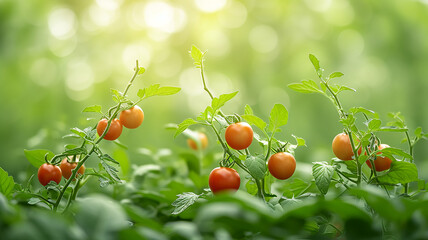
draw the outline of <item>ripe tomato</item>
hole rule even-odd
[[[276,178],[282,180],[284,180],[290,178],[293,174],[295,170],[296,166],[296,161],[293,155],[289,153],[285,152],[280,152],[273,155],[269,158],[268,165],[269,172]]]
[[[64,159],[63,159],[59,167],[60,167],[62,174],[63,177],[68,180],[72,174],[72,170],[76,168],[77,164],[78,163],[70,163],[66,160],[68,159],[66,158]],[[85,166],[83,164],[79,169],[77,173],[78,174],[83,175],[85,170]]]
[[[381,171],[388,170],[391,166],[392,160],[387,157],[386,157],[376,156],[378,157],[374,160],[375,170],[377,171]],[[386,144],[380,144],[378,147],[379,150],[381,150],[385,148],[389,148],[390,146]],[[366,163],[370,168],[371,170],[372,168],[371,161],[367,160]]]
[[[201,144],[202,149],[205,149],[208,145],[208,139],[205,133],[199,132],[197,136]],[[193,139],[189,138],[188,140],[187,138],[187,143],[189,147],[195,150],[199,149],[198,148],[198,145],[196,143]]]
[[[122,111],[119,118],[122,125],[127,128],[132,129],[134,129],[140,126],[142,123],[144,119],[144,113],[142,109],[138,106],[137,105],[127,110]]]
[[[228,126],[225,132],[225,138],[228,145],[232,148],[236,150],[240,150],[248,148],[252,142],[253,138],[253,131],[251,127],[248,123],[244,122],[237,122],[239,123],[235,123]]]
[[[336,135],[332,143],[332,148],[333,152],[338,159],[345,160],[353,160],[353,158],[352,158],[354,155],[350,141],[350,139],[348,135],[344,133],[339,133],[341,134]],[[358,149],[358,154],[361,154],[361,149],[362,148]]]
[[[104,139],[109,140],[114,140],[118,138],[121,134],[123,129],[122,125],[118,119],[113,119],[111,123],[110,127],[107,133],[104,137]],[[101,119],[98,124],[97,127],[97,132],[99,136],[101,136],[106,128],[108,123],[108,120],[106,119]]]
[[[46,164],[41,165],[38,171],[38,178],[40,183],[44,186],[45,186],[51,181],[55,181],[58,185],[60,182],[62,177],[61,170],[58,166],[53,165],[45,163]]]
[[[210,172],[209,179],[209,184],[211,191],[215,194],[226,191],[236,191],[239,189],[240,185],[240,177],[238,173],[235,169],[224,167],[218,167],[214,169]]]

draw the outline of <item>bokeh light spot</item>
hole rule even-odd
[[[272,27],[265,25],[261,25],[254,27],[250,32],[249,37],[249,41],[252,48],[257,51],[262,53],[266,53],[270,52],[276,48],[278,43],[278,37],[277,33]]]
[[[223,27],[232,28],[237,28],[243,25],[245,22],[247,18],[247,9],[242,3],[235,1],[230,1],[228,5],[226,7],[221,13],[218,18]]]
[[[227,0],[195,0],[195,1],[197,8],[204,12],[215,12],[220,10],[226,6]]]
[[[52,84],[57,76],[57,68],[55,64],[52,60],[45,58],[40,58],[35,61],[32,65],[29,72],[30,72],[30,76],[33,81],[37,84],[41,86],[45,86],[46,87]]]
[[[53,36],[59,39],[67,39],[71,37],[75,34],[75,15],[73,11],[67,8],[58,8],[54,10],[49,14],[48,23],[49,30]]]

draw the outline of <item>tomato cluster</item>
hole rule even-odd
[[[122,111],[118,119],[113,119],[111,122],[110,127],[104,137],[105,140],[115,140],[122,134],[123,126],[130,129],[134,129],[140,126],[144,119],[144,112],[139,106],[135,106],[127,110]],[[101,119],[98,124],[96,129],[99,136],[102,136],[108,124],[108,119]]]
[[[332,148],[333,152],[337,158],[345,161],[353,159],[354,155],[350,141],[350,139],[348,135],[344,133],[339,133],[341,134],[336,135],[332,143]],[[384,171],[390,169],[392,161],[391,159],[387,157],[377,156],[374,162],[376,172],[377,171]],[[378,147],[379,150],[390,147],[389,145],[385,144],[380,144]],[[371,169],[372,167],[370,160],[367,160],[366,163]],[[361,148],[358,149],[358,154],[361,154]]]

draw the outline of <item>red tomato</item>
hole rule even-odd
[[[199,132],[198,135],[199,140],[201,144],[202,149],[205,149],[208,145],[208,139],[205,133]],[[187,143],[189,147],[195,150],[199,149],[196,143],[193,139],[189,138],[188,140],[187,138]]]
[[[38,171],[38,178],[40,183],[44,186],[46,186],[49,182],[53,181],[57,183],[58,185],[60,182],[62,177],[61,170],[58,166],[53,165],[45,163],[46,164],[41,165]]]
[[[388,170],[391,166],[392,160],[387,157],[386,157],[376,156],[378,157],[374,160],[375,170],[377,171],[381,171]],[[381,150],[385,148],[389,148],[390,146],[386,144],[380,144],[378,147],[379,150]],[[367,160],[366,163],[370,168],[371,170],[372,168],[371,161]]]
[[[118,138],[121,135],[123,127],[118,119],[113,119],[111,123],[110,127],[107,133],[104,137],[104,139],[109,140],[114,140]],[[97,127],[97,132],[99,136],[101,136],[106,128],[108,123],[108,120],[106,119],[101,119],[98,124]]]
[[[122,111],[119,118],[122,125],[125,127],[130,129],[134,129],[140,126],[142,123],[144,119],[144,113],[142,109],[138,106],[137,105],[127,110]]]
[[[64,159],[63,159],[59,167],[60,167],[62,174],[63,177],[68,180],[72,174],[72,170],[76,168],[77,164],[78,163],[70,163],[66,160],[68,159],[66,158]],[[85,170],[85,166],[83,164],[79,169],[77,173],[78,174],[83,175]]]
[[[269,172],[276,178],[282,180],[284,180],[290,178],[293,174],[295,170],[296,166],[296,161],[293,155],[289,153],[285,152],[280,152],[273,155],[269,158],[268,165]]]
[[[235,169],[224,167],[218,167],[214,169],[210,172],[209,179],[209,184],[211,191],[215,194],[226,191],[236,191],[239,189],[240,185],[240,177],[238,173]]]
[[[251,127],[248,123],[244,122],[237,122],[239,123],[235,123],[228,126],[225,132],[225,138],[228,145],[232,148],[236,150],[240,150],[248,148],[251,144],[253,139],[253,131]]]
[[[339,133],[341,134],[336,135],[332,143],[332,148],[333,152],[338,159],[345,160],[353,160],[354,155],[350,141],[350,139],[348,135],[344,133]],[[358,154],[361,154],[361,149],[362,148],[358,149]]]

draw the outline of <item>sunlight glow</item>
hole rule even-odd
[[[48,23],[49,29],[52,35],[57,38],[60,39],[67,39],[71,37],[75,34],[75,15],[73,11],[67,8],[57,8],[50,13],[48,19]]]
[[[204,12],[215,12],[220,10],[226,5],[227,1],[228,0],[195,0],[196,5],[198,8],[199,9]]]
[[[163,2],[149,2],[144,9],[144,14],[143,12],[145,22],[147,26],[169,33],[173,33],[178,31],[182,29],[186,25],[187,21],[187,17],[185,13],[182,9],[174,7],[167,3]]]
[[[272,27],[265,25],[261,25],[254,27],[251,31],[249,35],[249,41],[252,48],[257,51],[262,53],[266,53],[270,52],[276,48],[278,43],[278,37],[277,33]]]

